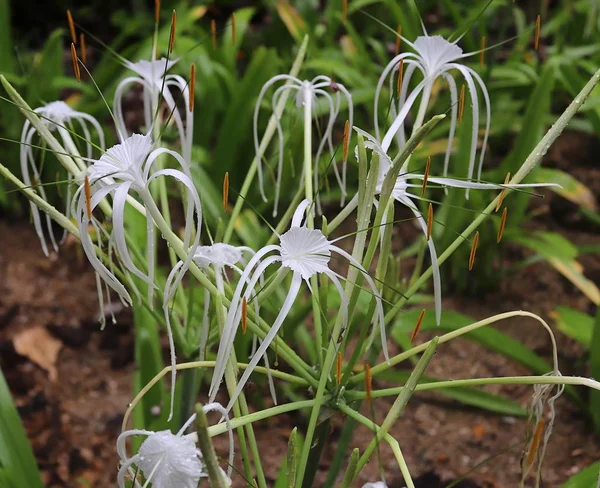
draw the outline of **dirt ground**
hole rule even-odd
[[[117,468],[115,442],[127,404],[132,399],[133,351],[133,327],[127,310],[119,315],[118,325],[109,324],[101,333],[96,318],[98,307],[93,273],[83,258],[77,243],[66,244],[57,255],[46,258],[28,221],[0,221],[0,364],[12,391],[48,487],[115,487]],[[418,488],[440,488],[493,455],[496,459],[478,468],[456,487],[494,488],[517,486],[523,445],[513,446],[525,438],[526,419],[491,414],[429,393],[415,395],[391,432],[400,443]],[[551,323],[550,312],[560,303],[593,314],[594,306],[576,289],[543,261],[517,270],[492,293],[466,298],[445,294],[444,309],[454,309],[478,319],[509,310],[524,309],[539,314]],[[558,487],[569,477],[600,458],[600,441],[582,414],[565,395],[557,403],[557,419],[544,464],[544,487]],[[522,367],[469,341],[459,340],[440,346],[427,374],[443,378],[457,378],[522,375],[528,372]],[[600,232],[579,217],[572,205],[549,193],[531,226],[560,232],[576,244],[600,244]],[[255,425],[267,477],[274,481],[285,454],[289,431],[298,424],[302,429],[307,421],[299,414],[282,416]],[[587,184],[596,196],[600,194],[600,170],[586,159],[572,156],[574,150],[593,155],[590,140],[573,134],[549,153],[546,161],[559,168],[565,160],[575,162],[568,170]],[[496,326],[548,359],[551,352],[547,334],[531,320],[515,319]],[[587,375],[581,349],[571,340],[558,333],[559,358],[563,374]],[[381,462],[390,488],[402,488],[403,482],[391,453],[382,445]],[[486,389],[527,405],[532,392],[531,386],[495,386]],[[600,282],[600,256],[588,254],[579,259],[589,280]],[[356,485],[379,479],[379,468],[375,456]],[[352,445],[364,448],[373,436],[367,429],[357,427]],[[375,402],[375,417],[381,422],[393,400],[382,399]],[[327,450],[315,486],[321,486],[334,449]],[[49,364],[44,370],[28,358],[37,353]],[[58,355],[53,373],[53,359],[44,356],[45,343]],[[343,421],[336,417],[330,441],[334,443]],[[517,255],[521,252],[508,250],[507,255]],[[419,340],[430,338],[426,333]]]

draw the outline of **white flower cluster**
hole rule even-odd
[[[305,152],[310,154],[298,182],[309,194],[294,210],[289,230],[277,236],[279,243],[256,249],[217,242],[201,245],[202,217],[201,196],[192,177],[193,114],[188,80],[168,72],[178,61],[163,58],[124,64],[136,74],[120,81],[114,96],[115,129],[120,141],[106,151],[103,132],[97,120],[58,101],[35,110],[49,130],[59,135],[67,154],[73,158],[79,174],[68,176],[79,184],[66,210],[76,220],[83,249],[97,276],[100,303],[104,303],[103,292],[114,291],[126,305],[134,302],[132,296],[142,299],[135,282],[142,282],[148,290],[146,306],[153,308],[155,290],[162,288],[162,306],[169,340],[171,363],[171,416],[176,380],[176,346],[172,329],[172,308],[178,291],[188,270],[206,281],[199,344],[199,359],[206,360],[212,318],[225,317],[218,332],[218,347],[209,396],[214,403],[233,353],[238,326],[247,320],[247,307],[250,303],[255,324],[260,322],[260,291],[264,289],[268,271],[278,268],[270,277],[279,284],[291,273],[290,284],[274,319],[261,341],[255,336],[252,356],[239,381],[231,388],[227,408],[211,402],[205,409],[219,411],[225,420],[261,359],[269,372],[268,353],[305,285],[312,294],[316,276],[321,287],[332,284],[340,299],[339,312],[343,331],[349,327],[349,295],[342,282],[346,280],[332,263],[332,258],[341,258],[343,265],[355,270],[374,300],[373,326],[369,346],[378,333],[383,354],[388,357],[381,283],[377,283],[361,263],[313,225],[313,212],[320,209],[320,181],[325,172],[320,163],[322,153],[329,153],[333,173],[340,187],[342,206],[347,195],[347,145],[341,159],[334,149],[334,127],[345,102],[348,112],[348,127],[353,127],[354,107],[350,90],[323,74],[309,81],[278,74],[263,86],[255,106],[253,131],[259,189],[266,202],[264,164],[269,160],[258,136],[259,115],[267,90],[280,83],[271,97],[277,141],[273,215],[277,214],[283,170],[285,138],[278,106],[283,95],[294,91],[296,109],[304,110]],[[484,84],[477,72],[459,62],[473,53],[464,54],[457,43],[426,34],[407,44],[413,51],[396,55],[384,70],[375,91],[375,137],[360,129],[354,128],[381,163],[375,195],[380,199],[385,178],[393,166],[390,149],[394,139],[400,149],[406,145],[405,121],[420,96],[420,106],[413,124],[413,132],[424,123],[434,82],[441,77],[448,82],[453,107],[443,178],[409,172],[407,163],[395,181],[391,197],[409,209],[426,236],[429,228],[416,203],[421,197],[410,192],[425,180],[446,187],[493,190],[543,185],[497,185],[473,180],[479,128],[479,88],[485,101],[486,125],[476,178],[481,177],[490,120],[490,100]],[[205,474],[201,455],[191,435],[184,433],[195,418],[191,418],[178,433],[137,430],[123,432],[117,443],[121,464],[117,481],[122,488],[128,475],[140,486],[131,467],[135,465],[155,488],[195,487]],[[467,179],[446,178],[457,119],[458,94],[452,72],[460,73],[468,87],[472,111],[472,140]],[[153,182],[169,178],[182,190],[185,219],[181,238],[171,229]],[[22,131],[21,162],[24,183],[39,188],[40,195],[45,198],[39,162],[34,159],[33,139],[37,131],[27,122]],[[381,138],[379,101],[386,78],[406,65],[397,103],[391,103],[391,123]],[[123,110],[123,96],[135,83],[141,87],[146,134],[132,133]],[[140,256],[131,244],[125,219],[129,206],[144,216],[146,225],[146,256]],[[178,256],[165,282],[156,279],[156,229]],[[180,152],[161,146],[159,113],[165,106],[178,133]],[[47,234],[55,251],[59,246],[48,217],[44,228],[38,209],[32,204],[33,221],[44,251],[48,255]],[[440,323],[442,302],[440,273],[433,239],[427,241],[433,269],[436,318]],[[326,108],[326,122],[312,160],[311,127],[319,103]],[[124,440],[134,435],[147,436],[136,455],[127,457]],[[409,94],[411,80],[417,71],[424,77]],[[74,138],[85,140],[85,153],[80,154]],[[234,457],[231,449],[228,473],[223,475],[228,481]],[[276,404],[275,387],[269,375],[269,388]],[[90,127],[97,133],[98,145],[92,143]],[[359,198],[355,195],[346,208],[356,207]],[[377,488],[386,487],[382,481],[363,486]],[[95,209],[102,209],[106,218],[101,221]],[[384,206],[389,202],[372,202]]]

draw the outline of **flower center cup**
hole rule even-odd
[[[418,36],[414,43],[414,48],[422,58],[423,65],[429,75],[434,74],[446,64],[460,59],[463,53],[462,48],[455,44],[438,35],[432,36]]]
[[[169,431],[161,431],[148,436],[139,449],[139,460],[137,464],[147,479],[154,472],[152,477],[153,485],[160,486],[171,486],[168,480],[179,480],[177,486],[184,488],[196,487],[203,472],[203,467],[197,453],[196,446],[192,440],[184,437],[174,435]]]
[[[198,248],[194,256],[194,260],[198,265],[200,267],[207,268],[211,265],[220,268],[235,266],[242,259],[242,254],[240,250],[233,246],[222,243],[217,243],[211,246],[202,246]]]
[[[291,269],[296,272],[300,273],[303,279],[307,280],[317,273],[329,271],[328,265],[331,255],[330,243],[321,231],[316,229],[309,229],[305,227],[294,227],[280,236],[281,258],[282,265]]]

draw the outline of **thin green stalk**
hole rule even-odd
[[[551,329],[545,321],[538,316],[530,312],[522,311],[513,311],[495,315],[445,334],[439,337],[439,343],[440,345],[480,328],[508,318],[520,316],[533,318],[539,322],[549,333],[553,348],[553,363],[556,365],[558,361],[556,354],[556,343]],[[385,362],[371,368],[371,373],[373,376],[389,369],[403,361],[427,349],[431,341],[421,344],[390,358],[389,362]],[[348,382],[350,384],[358,383],[363,381],[365,373],[363,372],[351,377]]]
[[[310,408],[313,404],[315,400],[305,400],[276,406],[250,414],[232,419],[230,423],[233,429],[239,427],[275,416],[294,411],[306,408]],[[209,427],[209,433],[211,437],[222,434],[227,431],[227,426],[223,423],[222,423]]]
[[[224,234],[223,242],[228,243],[231,239],[234,227],[248,193],[250,187],[257,171],[258,160],[255,156],[246,176],[241,189]],[[290,90],[284,90],[281,96],[274,112],[270,118],[264,135],[259,146],[259,154],[263,154],[275,133],[277,125],[277,120],[280,119],[289,96]],[[290,76],[297,77],[305,56],[308,44],[309,36],[305,36],[289,73]]]
[[[127,430],[128,421],[133,410],[151,388],[159,382],[166,375],[172,372],[172,366],[166,366],[139,391],[128,407],[124,415],[122,426],[122,430]],[[253,371],[266,375],[270,372],[272,376],[299,386],[308,386],[304,379],[273,369],[268,370],[264,367],[256,366]],[[180,371],[197,368],[215,368],[216,361],[193,361],[195,362],[181,363],[177,364],[175,370]],[[245,369],[249,366],[244,363],[237,363],[239,369]]]
[[[201,404],[196,404],[196,420],[197,442],[201,451],[203,464],[208,475],[211,487],[216,488],[226,488],[225,484],[213,445],[208,430],[208,422]]]
[[[434,117],[414,133],[406,145],[396,158],[392,167],[385,177],[380,195],[380,204],[378,208],[367,254],[363,261],[363,256],[366,239],[366,233],[359,233],[355,240],[352,255],[355,260],[363,263],[363,268],[368,269],[378,243],[379,233],[379,228],[383,219],[383,215],[402,164],[424,138],[445,116],[439,115]],[[336,320],[322,370],[306,435],[306,441],[303,448],[296,487],[301,488],[313,437],[319,416],[320,409],[323,403],[328,377],[335,359],[336,347],[343,323],[341,313]],[[350,267],[347,278],[345,293],[350,296],[347,314],[351,317],[360,292],[358,284],[359,272],[355,267]],[[363,205],[359,210],[359,215],[357,223],[359,229],[369,227],[371,209],[371,205]],[[372,159],[372,166],[369,173],[371,180],[377,182],[379,176],[378,165],[378,157],[375,152]],[[359,136],[359,157],[366,157],[364,142]],[[368,185],[371,189],[364,197],[365,201],[372,201],[374,194],[374,189],[373,185]]]
[[[407,485],[407,488],[415,488],[406,462],[403,456],[398,442],[389,434],[385,434],[383,438],[389,445],[396,459],[397,463]],[[355,420],[371,430],[378,432],[380,427],[374,422],[359,413],[343,403],[339,403],[338,408],[349,417]]]
[[[375,450],[378,444],[389,431],[400,416],[402,412],[415,390],[419,381],[433,357],[438,344],[438,339],[436,336],[430,343],[426,350],[413,370],[409,378],[390,409],[375,437],[369,444],[359,461],[356,470],[355,476],[358,475],[363,468],[368,462],[370,457]],[[406,483],[410,480],[405,479]]]
[[[470,387],[496,384],[509,385],[537,385],[542,384],[584,386],[600,392],[600,383],[591,378],[566,376],[543,375],[541,376],[524,376],[504,377],[476,378],[457,380],[451,380],[420,384],[416,386],[415,392],[430,391],[448,388]],[[405,386],[378,390],[373,390],[371,396],[375,398],[390,396],[395,396],[401,393]],[[358,391],[347,391],[345,395],[349,399],[353,400],[366,398],[366,392]]]
[[[250,468],[250,458],[247,449],[247,443],[249,444],[255,467],[259,486],[262,488],[267,488],[266,481],[262,467],[258,448],[251,423],[245,427],[245,435],[243,427],[238,428],[238,435],[240,438],[240,446],[242,453],[247,479],[253,479],[252,472]],[[229,395],[232,396],[237,386],[237,361],[235,352],[233,349],[226,365],[225,374],[225,382]],[[221,335],[223,330],[227,311],[222,302],[222,298],[224,294],[223,278],[217,273],[217,286],[220,292],[215,301],[215,305],[217,312],[217,321]],[[233,406],[234,417],[240,417],[249,413],[245,396],[242,391]]]
[[[509,184],[518,184],[538,165],[550,147],[560,135],[587,99],[594,88],[600,81],[600,68],[592,77],[563,113],[536,146],[510,181]],[[500,197],[499,195],[486,208],[455,240],[438,258],[438,265],[441,266],[454,252],[483,222],[486,218],[494,212]],[[418,291],[427,281],[433,273],[433,268],[429,267],[396,303],[394,307],[386,315],[386,324],[391,321],[408,301],[412,295]],[[506,189],[507,193],[512,190]]]

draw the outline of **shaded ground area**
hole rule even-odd
[[[114,487],[118,465],[114,445],[125,408],[130,400],[133,369],[133,329],[128,312],[120,313],[118,325],[109,324],[102,333],[96,320],[97,306],[94,277],[77,243],[67,243],[58,256],[44,257],[32,227],[26,222],[0,223],[0,363],[10,385],[48,487],[78,486]],[[459,487],[516,487],[526,427],[525,419],[489,414],[430,393],[415,395],[391,432],[400,444],[419,488],[439,488],[494,455],[499,457],[475,470]],[[508,310],[527,309],[547,319],[558,303],[591,313],[594,309],[582,294],[543,261],[514,271],[500,286],[499,290],[486,296],[460,298],[447,295],[444,306],[479,319]],[[557,402],[557,420],[545,462],[544,486],[557,487],[569,477],[600,457],[600,442],[581,413],[565,395]],[[440,347],[427,373],[442,378],[458,378],[523,375],[527,370],[466,340],[457,340]],[[531,225],[567,234],[574,244],[600,244],[599,232],[580,218],[574,207],[550,193],[546,200],[536,203],[540,210]],[[283,416],[255,425],[267,476],[273,481],[283,460],[290,430],[296,425],[304,429],[306,420],[300,414]],[[600,171],[573,157],[572,148],[588,151],[587,140],[574,135],[547,155],[550,163],[561,168],[561,161],[576,161],[579,165],[569,170],[589,186],[595,195],[600,194]],[[532,319],[513,319],[497,326],[548,359],[551,351],[547,334]],[[582,348],[558,333],[561,368],[564,374],[586,375]],[[386,446],[381,445],[381,464],[390,487],[403,487],[395,461]],[[533,388],[525,386],[488,387],[489,391],[507,396],[526,407]],[[600,282],[600,256],[584,255],[579,259],[591,281]],[[379,479],[378,461],[374,457],[359,481]],[[373,434],[357,427],[352,446],[365,447]],[[392,401],[384,399],[375,402],[375,419],[382,421]],[[343,419],[336,417],[330,438],[332,444],[339,434]],[[523,258],[523,251],[510,248],[506,254],[512,258]],[[325,473],[317,473],[317,486],[321,486]],[[325,454],[323,469],[332,459]],[[416,342],[430,338],[423,333]],[[403,231],[416,232],[409,224]],[[219,441],[219,448],[225,448],[224,439]],[[239,478],[235,486],[244,486]]]

